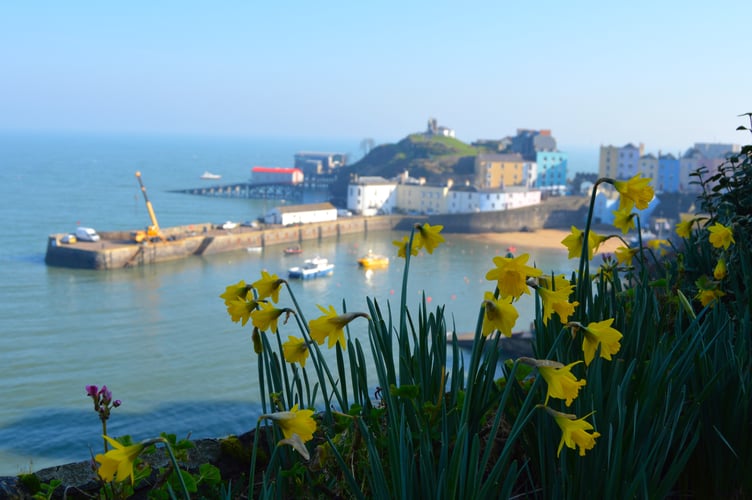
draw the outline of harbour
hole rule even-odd
[[[84,391],[85,384],[107,384],[124,404],[113,412],[107,431],[141,440],[167,432],[197,438],[242,433],[253,427],[260,413],[257,358],[250,341],[250,329],[231,322],[219,294],[231,283],[256,281],[262,268],[285,278],[288,269],[318,255],[336,264],[332,277],[289,282],[308,320],[317,317],[317,304],[367,311],[366,296],[384,309],[398,305],[404,265],[392,243],[407,234],[402,230],[376,230],[378,218],[342,218],[319,236],[315,225],[222,230],[205,251],[154,265],[138,265],[102,271],[44,265],[49,237],[82,226],[96,228],[102,236],[129,240],[132,230],[149,222],[149,216],[133,176],[135,167],[143,171],[163,231],[195,231],[200,238],[204,226],[254,219],[277,205],[269,200],[185,195],[171,191],[176,187],[195,184],[203,171],[221,172],[227,184],[246,177],[248,164],[282,164],[301,148],[347,149],[347,142],[308,146],[300,141],[115,137],[0,136],[0,146],[9,167],[0,171],[0,192],[6,204],[0,218],[9,230],[0,249],[0,285],[4,299],[0,304],[0,362],[4,368],[0,383],[0,476],[86,459],[101,445],[101,424]],[[420,255],[411,261],[407,303],[413,313],[425,293],[429,309],[444,305],[456,332],[473,331],[483,293],[492,283],[484,279],[495,255],[503,255],[509,243],[496,244],[480,236],[451,234],[433,255]],[[515,240],[518,251],[529,251],[539,268],[565,272],[573,267],[564,250],[535,249]],[[356,261],[369,251],[391,257],[389,266],[364,270]],[[526,295],[520,302],[519,328],[527,328],[534,301]],[[368,331],[352,329],[352,336],[367,345]],[[85,242],[80,248],[96,253],[102,243]],[[293,324],[281,326],[282,339],[296,332]],[[226,239],[233,250],[221,252],[216,244]],[[300,253],[284,254],[286,247],[300,248]],[[128,241],[123,245],[134,252],[139,246]],[[343,224],[359,224],[349,234]],[[289,295],[281,294],[286,307],[290,302]],[[263,246],[259,236],[268,230]]]
[[[336,238],[344,234],[362,233],[395,229],[404,217],[400,216],[383,216],[379,217],[350,217],[333,221],[290,226],[273,227],[266,229],[240,226],[230,229],[223,229],[211,223],[194,224],[161,229],[164,240],[135,242],[132,237],[133,231],[119,231],[99,232],[100,241],[77,241],[73,243],[64,243],[65,233],[52,234],[48,238],[45,262],[49,266],[98,270],[110,270],[141,266],[198,256],[215,254],[253,248],[263,248],[273,245],[281,245],[328,238]]]

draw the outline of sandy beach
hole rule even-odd
[[[457,237],[471,239],[505,247],[513,247],[515,254],[525,253],[535,249],[545,248],[546,249],[560,249],[565,254],[567,251],[566,247],[560,242],[570,234],[570,231],[554,229],[543,229],[532,232],[514,232],[492,233],[464,234],[453,234],[452,237]],[[602,244],[598,253],[612,253],[617,248],[624,245],[618,238],[611,238]]]

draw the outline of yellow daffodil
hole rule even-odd
[[[583,249],[583,231],[579,230],[576,226],[571,226],[571,234],[565,237],[561,242],[568,250],[568,259],[579,258]]]
[[[720,258],[717,263],[714,269],[713,275],[716,280],[723,280],[727,275],[727,271],[725,259]]]
[[[418,230],[420,235],[419,244],[423,248],[431,255],[433,251],[440,244],[446,240],[439,234],[443,227],[442,225],[431,226],[427,223],[415,225]]]
[[[547,393],[544,405],[548,403],[549,397],[565,400],[566,406],[570,406],[572,402],[578,395],[580,388],[586,384],[586,380],[578,380],[571,372],[572,367],[582,362],[582,360],[574,362],[566,366],[561,363],[550,360],[541,360],[524,357],[517,360],[523,363],[536,367],[547,384]]]
[[[407,247],[409,243],[409,236],[404,236],[402,240],[394,240],[392,244],[398,247],[398,257],[406,258],[407,252]],[[419,237],[419,234],[415,234],[413,238],[413,244],[409,253],[413,256],[417,256],[419,250],[419,246],[416,241]]]
[[[287,313],[288,315],[293,312],[292,310],[285,308],[280,309],[275,307],[270,303],[262,302],[259,303],[260,309],[255,310],[250,313],[253,325],[261,331],[265,331],[270,328],[273,333],[277,331],[278,327],[278,320],[281,315]]]
[[[649,185],[651,178],[643,178],[641,174],[637,174],[629,180],[623,181],[613,181],[614,188],[620,193],[620,210],[626,207],[630,209],[635,206],[640,210],[646,209],[654,196],[654,189]]]
[[[264,299],[270,296],[274,303],[278,303],[279,296],[279,292],[283,283],[286,283],[285,280],[281,279],[275,274],[269,274],[266,270],[261,270],[262,278],[254,282],[251,286],[257,291],[258,299]]]
[[[596,273],[592,278],[594,280],[601,279],[606,281],[613,282],[615,269],[616,270],[618,261],[608,254],[603,256],[603,263],[599,267]]]
[[[485,337],[494,331],[497,330],[507,337],[511,337],[513,328],[519,315],[519,313],[511,303],[513,297],[501,297],[497,300],[492,292],[485,292],[483,304],[484,306],[484,315],[482,327],[482,335]]]
[[[285,438],[279,441],[277,445],[289,445],[293,447],[305,460],[310,460],[310,455],[303,441],[299,435],[294,432],[289,438]]]
[[[224,299],[225,305],[229,306],[231,302],[239,298],[241,299],[245,299],[251,287],[247,285],[243,279],[236,284],[228,286],[223,294],[220,295],[220,298]]]
[[[284,411],[261,415],[258,420],[269,419],[275,422],[280,428],[285,438],[289,439],[296,433],[304,443],[312,439],[317,427],[316,422],[312,417],[314,412],[311,410],[299,410],[297,403],[288,411]]]
[[[723,291],[714,288],[712,289],[700,289],[696,297],[701,303],[704,308],[709,305],[714,306],[716,301],[722,297],[726,295]]]
[[[660,255],[665,255],[667,252],[666,248],[670,248],[670,244],[668,240],[655,238],[650,240],[645,245],[650,249],[654,251],[659,251]]]
[[[678,222],[675,227],[676,234],[682,238],[688,239],[690,237],[694,220],[695,219],[689,219]]]
[[[627,234],[631,229],[635,229],[635,220],[636,214],[632,213],[631,207],[627,208],[621,209],[613,211],[614,217],[613,226],[621,230],[623,234]]]
[[[526,281],[528,277],[537,277],[542,274],[542,270],[525,265],[529,258],[529,254],[522,254],[517,257],[504,257],[498,256],[493,258],[493,262],[497,267],[487,272],[486,279],[492,281],[496,280],[501,297],[519,297],[524,293],[530,294]]]
[[[229,304],[227,308],[233,322],[237,322],[242,320],[242,326],[245,326],[252,312],[258,308],[258,302],[254,300],[236,299]]]
[[[615,249],[614,253],[618,263],[623,265],[630,266],[632,265],[632,261],[635,255],[639,252],[639,248],[631,248],[623,246]]]
[[[583,248],[584,232],[573,226],[571,228],[571,233],[560,242],[568,249],[568,259],[580,258]],[[594,254],[598,249],[602,242],[606,240],[606,237],[598,234],[591,230],[588,237],[588,260],[592,260]]]
[[[324,315],[309,321],[309,327],[311,338],[315,340],[319,345],[323,344],[325,339],[329,337],[328,348],[332,348],[338,341],[342,349],[346,349],[346,343],[344,333],[344,327],[357,317],[363,317],[368,318],[369,316],[364,313],[346,313],[339,316],[334,307],[330,305],[328,310],[320,305],[316,306],[322,311]]]
[[[589,365],[594,358],[598,347],[600,344],[600,357],[609,360],[620,350],[620,341],[623,335],[617,330],[611,327],[611,325],[615,319],[611,318],[606,320],[597,322],[593,322],[584,327],[578,323],[570,323],[568,324],[576,329],[582,329],[584,334],[582,347],[584,355],[585,364]]]
[[[590,417],[591,413],[579,419],[574,415],[562,413],[545,407],[546,411],[551,415],[562,430],[562,435],[557,452],[558,458],[564,445],[573,450],[579,447],[579,455],[584,457],[586,450],[592,449],[595,445],[595,439],[601,436],[599,432],[587,433],[595,428],[583,419]]]
[[[560,275],[555,277],[553,281],[549,279],[540,279],[539,284],[536,289],[540,297],[543,304],[542,319],[544,326],[555,311],[558,315],[562,323],[566,323],[568,319],[574,312],[575,307],[580,304],[576,302],[569,303],[569,298],[574,288],[564,275]]]
[[[285,360],[289,363],[299,363],[303,368],[309,355],[309,350],[305,339],[298,337],[290,336],[286,342],[282,344],[283,355]]]
[[[130,478],[132,484],[134,481],[134,462],[145,447],[145,445],[141,443],[129,446],[125,446],[108,436],[102,436],[109,442],[113,449],[104,454],[97,454],[94,459],[101,464],[96,472],[103,480],[109,482],[115,479],[120,482]]]
[[[707,229],[710,233],[709,238],[710,243],[716,248],[723,248],[725,251],[731,244],[735,242],[733,235],[732,229],[717,222],[712,226]]]

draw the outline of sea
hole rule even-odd
[[[84,387],[105,384],[122,404],[113,410],[107,428],[109,435],[146,439],[165,432],[191,438],[216,437],[247,432],[254,427],[261,410],[257,365],[250,338],[252,328],[231,322],[220,295],[229,284],[258,280],[262,269],[285,276],[287,269],[307,257],[322,256],[336,264],[334,276],[290,284],[309,320],[319,315],[317,304],[367,311],[366,297],[397,307],[404,270],[392,242],[407,233],[388,231],[349,235],[304,244],[304,254],[285,257],[281,247],[267,247],[260,253],[240,251],[116,271],[95,271],[48,267],[44,261],[48,234],[72,232],[80,225],[102,231],[139,229],[149,225],[149,216],[135,173],[139,171],[161,227],[211,222],[253,220],[284,201],[205,197],[174,192],[205,185],[248,181],[252,166],[292,166],[294,154],[302,150],[347,153],[352,160],[360,157],[359,139],[272,138],[32,132],[0,132],[0,290],[0,476],[15,475],[69,462],[87,460],[102,449],[102,426]],[[486,237],[446,234],[446,242],[431,255],[420,255],[411,261],[406,302],[414,315],[424,294],[430,308],[444,307],[452,331],[473,332],[484,291],[494,290],[485,277],[494,257],[507,251]],[[564,250],[527,249],[521,240],[517,250],[531,253],[531,260],[548,272],[569,272],[573,267]],[[365,271],[358,268],[356,259],[370,250],[393,257],[388,269]],[[533,298],[524,297],[520,304],[519,331],[533,320]],[[326,193],[310,192],[303,202],[325,201]],[[218,182],[199,179],[206,170],[223,176]],[[367,328],[352,328],[367,347]],[[292,322],[280,328],[280,335],[296,334]]]

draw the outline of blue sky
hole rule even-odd
[[[517,128],[551,128],[561,148],[644,142],[648,151],[679,151],[696,141],[749,143],[749,137],[734,129],[745,121],[736,115],[752,110],[752,73],[747,24],[752,16],[752,1],[521,2],[485,1],[450,2],[258,1],[195,2],[191,1],[68,2],[24,0],[0,5],[0,130],[30,130],[171,133],[299,137],[366,138],[389,143],[424,128],[429,116],[456,130],[458,139],[497,138],[513,134]]]

